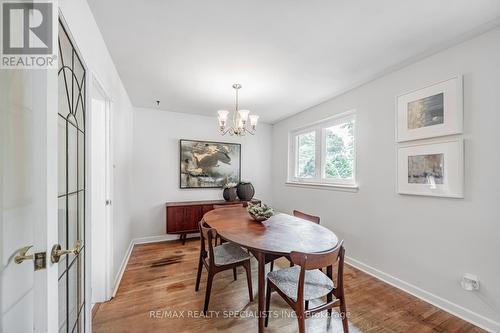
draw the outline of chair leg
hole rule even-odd
[[[309,308],[309,302],[307,299],[305,302],[305,310],[308,310]]]
[[[347,313],[345,299],[343,296],[340,301],[340,313],[342,320],[343,329],[344,333],[348,333],[349,332],[348,323]]]
[[[331,302],[332,300],[332,293],[328,293],[330,294],[327,294],[327,303]],[[331,317],[332,312],[332,308],[330,308],[327,310],[328,316],[329,317]]]
[[[272,272],[274,268],[274,261],[275,260],[271,261],[270,266],[270,272]]]
[[[198,268],[196,282],[195,291],[197,292],[199,290],[199,286],[201,277],[202,269],[203,264],[201,254],[200,256]]]
[[[299,328],[299,333],[305,333],[305,319],[303,311],[302,313],[297,313],[298,324]]]
[[[208,310],[208,306],[209,304],[211,291],[214,273],[213,272],[209,270],[208,275],[207,282],[205,299],[204,308],[204,314],[206,315]]]
[[[251,270],[250,261],[246,261],[248,262],[245,262],[244,267],[246,272],[248,289],[250,302],[254,301],[253,300],[253,294],[252,283]]]
[[[269,316],[270,303],[271,289],[269,282],[267,282],[266,293],[266,307],[265,316],[266,314],[265,321],[265,327],[267,327],[268,326]]]
[[[235,267],[233,267],[233,276],[234,280],[237,280],[237,268]]]

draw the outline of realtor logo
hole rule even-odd
[[[1,68],[57,68],[56,44],[57,34],[56,26],[54,21],[57,17],[56,9],[57,7],[54,1],[36,2],[14,1],[2,2],[2,39]]]

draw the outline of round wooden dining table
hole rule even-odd
[[[322,226],[303,219],[280,213],[261,223],[253,220],[249,215],[245,207],[232,207],[216,209],[208,212],[203,217],[204,222],[217,230],[218,235],[223,239],[237,244],[250,250],[258,262],[258,323],[259,333],[264,332],[265,309],[265,264],[281,256],[289,256],[292,251],[311,253],[327,251],[337,246],[339,241],[336,235],[330,230]]]

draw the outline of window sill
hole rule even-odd
[[[318,183],[296,182],[292,181],[288,181],[284,184],[287,186],[296,187],[311,188],[329,190],[341,191],[350,192],[358,192],[359,188],[358,185],[354,185],[332,184]]]

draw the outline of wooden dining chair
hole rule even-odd
[[[202,272],[202,268],[204,265],[208,272],[204,309],[204,313],[207,313],[210,297],[213,279],[214,275],[225,270],[233,269],[233,276],[236,281],[238,272],[236,270],[238,266],[243,266],[246,272],[249,296],[251,303],[253,300],[253,296],[251,276],[250,255],[240,247],[230,242],[217,246],[212,245],[217,235],[216,229],[208,227],[202,220],[199,224],[201,244],[199,262],[196,281],[195,291],[198,291]],[[205,249],[208,245],[208,251]]]
[[[318,216],[310,215],[297,210],[294,210],[293,212],[293,216],[307,220],[313,222],[317,224],[320,224],[320,217]]]
[[[305,333],[305,319],[321,311],[327,310],[330,318],[333,307],[340,307],[340,316],[342,320],[343,328],[344,333],[348,333],[348,323],[346,305],[343,284],[343,274],[344,258],[345,252],[342,240],[337,247],[327,252],[313,253],[291,252],[291,259],[295,266],[288,268],[284,268],[277,271],[268,273],[267,277],[266,300],[266,314],[265,325],[267,328],[269,317],[270,299],[272,291],[276,291],[292,308],[295,312],[298,320],[299,332]],[[320,305],[309,310],[305,308],[305,302],[314,299],[320,298],[326,296],[326,303]],[[336,264],[337,268],[337,276],[335,284],[333,280],[333,269]],[[319,268],[327,267],[327,274],[324,274]]]
[[[320,224],[320,217],[318,216],[310,215],[297,210],[293,210],[293,216],[306,220],[310,221],[317,224]],[[274,269],[274,260],[271,261],[270,270],[271,271],[275,270]],[[290,262],[291,266],[293,266],[293,263]]]

